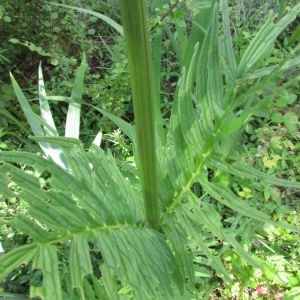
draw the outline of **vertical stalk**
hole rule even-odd
[[[120,0],[123,27],[126,47],[131,84],[137,137],[136,137],[143,188],[146,218],[149,224],[152,228],[159,228],[159,211],[157,193],[156,158],[155,149],[155,117],[154,106],[155,104],[152,78],[151,55],[147,26],[146,7],[144,0]]]

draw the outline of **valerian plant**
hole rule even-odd
[[[231,280],[220,256],[222,247],[230,247],[247,262],[269,272],[271,267],[246,251],[239,241],[241,233],[233,227],[223,226],[222,217],[216,205],[224,205],[243,218],[253,220],[260,227],[267,223],[297,231],[292,225],[272,221],[271,217],[240,199],[230,186],[230,178],[234,176],[272,185],[300,189],[300,183],[286,180],[265,174],[238,161],[238,145],[245,126],[258,111],[272,100],[273,92],[270,88],[281,74],[299,65],[299,56],[292,55],[281,65],[263,66],[262,61],[269,53],[276,38],[296,17],[300,10],[299,4],[279,20],[271,14],[243,53],[235,54],[231,39],[227,1],[203,1],[198,13],[187,27],[179,26],[173,40],[181,70],[168,127],[163,123],[159,108],[160,61],[162,28],[156,27],[150,47],[146,18],[145,0],[121,0],[121,8],[124,34],[133,95],[135,122],[133,126],[107,113],[103,113],[115,121],[133,142],[137,172],[120,166],[111,153],[93,144],[87,151],[79,140],[79,121],[85,60],[81,65],[71,96],[65,137],[59,137],[52,119],[40,72],[40,92],[41,118],[34,114],[14,79],[13,85],[45,156],[21,152],[0,152],[0,190],[3,198],[17,195],[29,204],[28,214],[15,216],[11,221],[1,220],[30,237],[29,243],[11,250],[0,257],[0,278],[4,278],[19,265],[32,263],[32,269],[42,271],[41,285],[30,285],[30,296],[48,300],[53,299],[194,299],[200,298],[201,274],[212,276],[214,271],[223,280]],[[61,278],[60,251],[63,245],[68,251],[68,277]],[[18,168],[18,164],[30,166],[36,171],[31,173]]]

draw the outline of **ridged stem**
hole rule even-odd
[[[155,103],[152,77],[151,56],[147,26],[146,8],[144,0],[120,0],[122,19],[131,83],[136,131],[136,136],[139,159],[139,164],[141,171],[141,176],[143,187],[144,198],[146,219],[152,228],[159,228],[159,211],[157,195],[156,157],[155,148],[155,118],[154,107]]]

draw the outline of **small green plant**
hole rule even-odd
[[[299,64],[299,57],[292,57],[283,63],[262,67],[261,64],[278,36],[299,14],[299,4],[278,20],[271,15],[237,59],[231,37],[227,1],[206,1],[190,24],[186,24],[174,41],[179,59],[180,73],[169,123],[165,124],[160,111],[160,46],[155,42],[151,53],[147,28],[145,1],[121,0],[121,9],[132,92],[135,125],[134,126],[107,112],[101,112],[112,119],[132,142],[136,169],[123,166],[108,152],[93,144],[87,151],[79,140],[81,101],[85,63],[84,58],[77,74],[69,102],[65,137],[59,137],[51,114],[40,68],[39,77],[41,117],[34,114],[16,81],[12,78],[16,93],[44,155],[20,152],[0,152],[0,190],[4,198],[18,196],[28,203],[29,212],[4,222],[30,237],[31,241],[0,256],[0,278],[4,278],[21,264],[31,264],[33,272],[37,272],[43,278],[31,283],[29,296],[50,299],[206,299],[212,288],[208,280],[215,276],[230,283],[230,263],[226,263],[227,254],[246,270],[248,264],[269,275],[278,271],[258,256],[250,253],[242,242],[255,231],[250,227],[247,237],[238,226],[240,222],[225,222],[220,210],[226,207],[228,213],[258,229],[272,226],[299,233],[299,228],[282,220],[274,218],[251,203],[252,191],[246,184],[247,180],[257,186],[274,186],[300,190],[300,183],[272,176],[245,164],[240,159],[240,141],[245,127],[257,112],[269,105],[275,95],[268,88],[284,72]],[[62,248],[67,255],[68,277],[60,267]],[[237,190],[231,183],[236,177],[244,181]],[[34,169],[34,174],[18,168],[18,164]]]

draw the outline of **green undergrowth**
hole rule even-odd
[[[25,39],[15,35],[9,43],[27,50],[37,61],[42,57],[45,61],[29,74],[39,79],[37,87],[29,79],[28,90],[20,89],[26,82],[15,65],[11,79],[12,85],[3,77],[4,102],[0,102],[2,114],[0,136],[0,246],[6,251],[0,257],[1,295],[23,294],[42,299],[191,299],[260,299],[293,300],[300,296],[299,181],[300,177],[299,92],[299,27],[298,22],[300,6],[293,2],[229,1],[209,1],[155,1],[148,4],[148,25],[143,1],[134,1],[138,10],[132,10],[132,0],[123,0],[122,7],[123,28],[114,21],[120,22],[119,5],[115,0],[88,4],[87,8],[101,11],[112,18],[102,23],[104,15],[94,15],[82,9],[39,3],[39,9],[50,17],[51,23],[44,22],[53,45],[59,44],[58,50],[48,49],[42,34],[41,48],[36,41],[30,39],[30,29],[23,28]],[[8,23],[13,7],[0,5],[0,20]],[[6,64],[5,52],[0,52],[0,64]],[[75,38],[89,43],[80,46]],[[107,36],[97,35],[101,28]],[[63,44],[71,41],[71,50]],[[10,110],[8,104],[15,103],[19,102]],[[64,25],[71,30],[66,34]],[[28,5],[23,7],[28,14]]]

